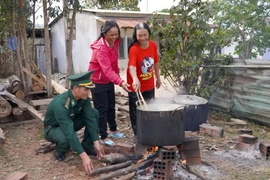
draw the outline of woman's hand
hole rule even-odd
[[[138,78],[134,78],[133,81],[133,82],[132,86],[135,92],[138,92],[140,89],[140,80],[139,82]]]
[[[160,78],[157,78],[156,81],[156,88],[159,89],[161,85],[161,81]]]
[[[123,81],[120,86],[127,92],[132,92],[127,88],[131,85],[128,84],[124,81]]]

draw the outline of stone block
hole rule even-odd
[[[213,137],[223,137],[224,133],[224,130],[222,128],[215,126],[213,126],[209,124],[203,123],[205,124],[201,124],[200,127],[200,133],[208,134],[209,135]]]

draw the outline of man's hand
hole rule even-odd
[[[82,159],[82,163],[86,172],[90,175],[90,173],[91,175],[94,168],[93,164],[89,156],[84,152],[80,154],[80,158]]]
[[[97,153],[97,156],[98,160],[101,160],[101,158],[104,154],[105,155],[104,151],[101,145],[100,146],[100,142],[97,140],[98,141],[94,141],[94,147]]]

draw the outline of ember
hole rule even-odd
[[[142,159],[139,160],[136,164],[140,163],[156,155],[156,153],[158,150],[158,146],[150,146],[152,147],[148,147],[146,152],[144,156],[143,155]]]

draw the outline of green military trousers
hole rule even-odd
[[[53,143],[56,143],[56,152],[60,153],[64,153],[68,151],[70,148],[70,146],[63,132],[60,127],[49,127],[44,129],[44,138],[49,141]],[[93,149],[93,143],[90,137],[89,131],[87,127],[85,125],[82,115],[78,114],[74,121],[74,130],[75,132],[85,127],[84,133],[84,137],[82,143],[81,143],[84,149]],[[97,110],[95,110],[95,115],[98,122],[99,116],[99,114]]]

